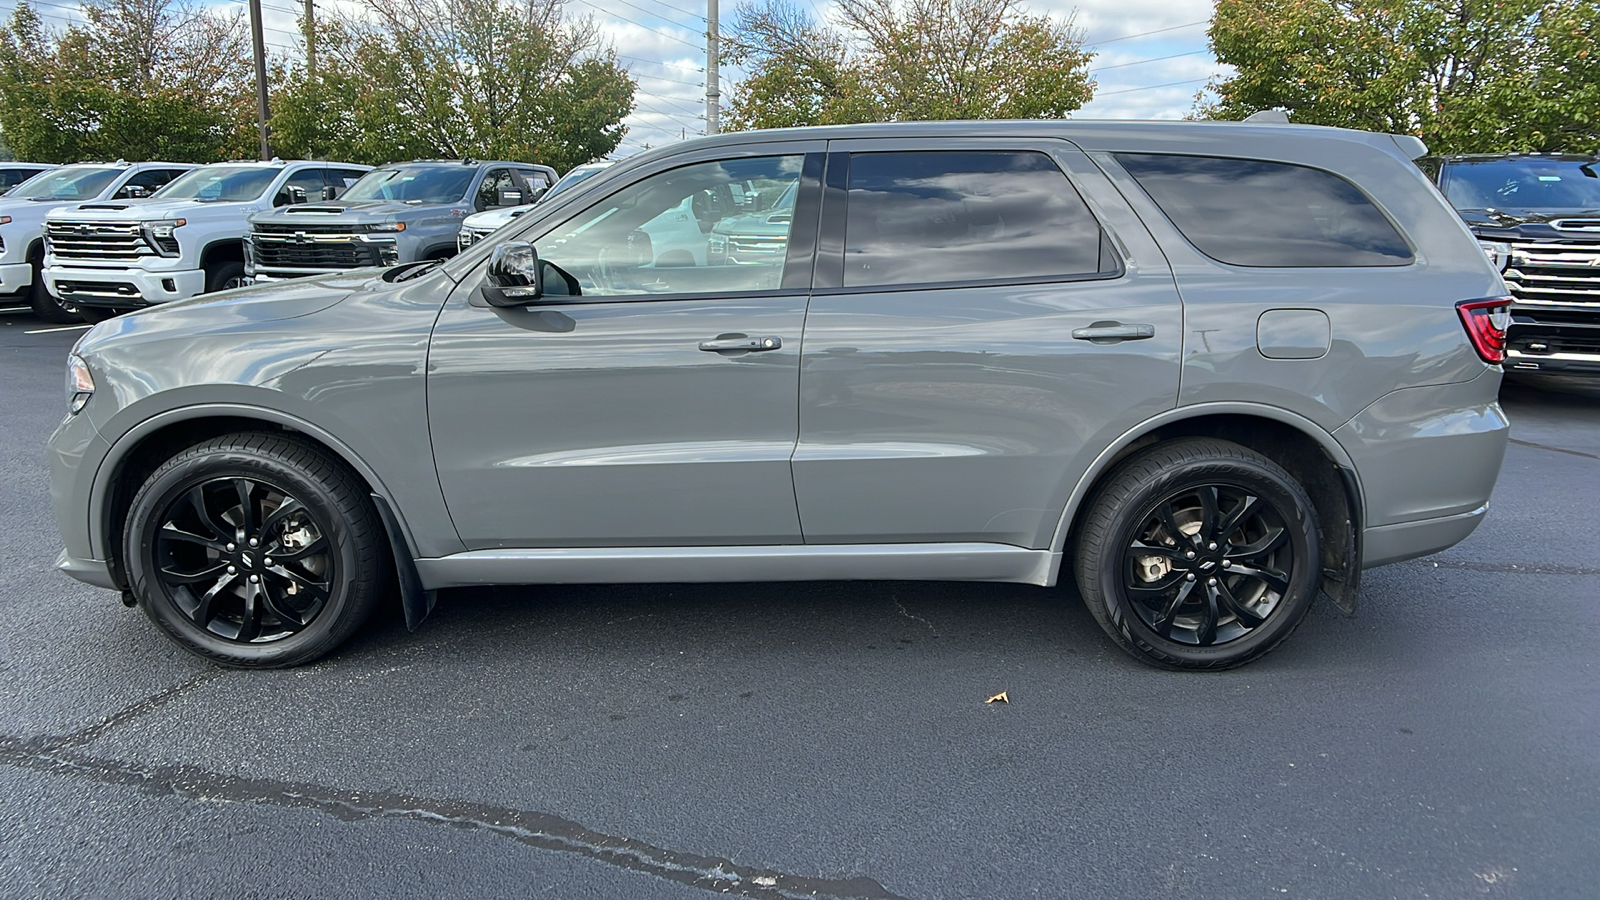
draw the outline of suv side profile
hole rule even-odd
[[[1507,370],[1600,376],[1600,170],[1600,156],[1577,154],[1470,154],[1427,158],[1419,162],[1463,217],[1503,275],[1514,301],[1507,336]]]
[[[395,586],[409,625],[421,623],[442,587],[488,584],[910,579],[1015,582],[1050,588],[1069,580],[1112,640],[1142,661],[1179,669],[1222,669],[1261,657],[1294,631],[1319,593],[1350,608],[1362,569],[1436,552],[1466,538],[1484,517],[1508,438],[1497,396],[1507,303],[1500,277],[1450,207],[1412,163],[1415,139],[1307,126],[1218,123],[942,122],[765,131],[689,141],[623,161],[584,189],[555,196],[454,258],[251,288],[207,301],[135,314],[86,334],[69,360],[69,411],[52,440],[52,490],[67,574],[120,592],[186,649],[228,666],[298,665],[336,647]],[[666,247],[644,226],[682,217]],[[761,252],[727,246],[749,234]]]

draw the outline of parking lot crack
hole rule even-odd
[[[65,739],[0,737],[0,765],[135,789],[154,797],[174,796],[208,803],[248,803],[320,812],[344,821],[398,819],[486,832],[542,850],[572,854],[675,883],[727,895],[755,898],[832,898],[839,900],[904,900],[870,877],[831,879],[797,875],[738,864],[730,860],[675,851],[594,830],[550,814],[474,803],[340,789],[322,785],[235,776],[186,765],[145,765],[84,754],[63,743]]]
[[[1431,562],[1432,567],[1438,568],[1507,574],[1551,575],[1587,577],[1600,575],[1600,568],[1594,567],[1536,563],[1492,563],[1463,560],[1436,560]]]
[[[157,692],[118,711],[95,723],[63,736],[41,739],[53,747],[76,747],[88,744],[131,720],[138,718],[159,709],[175,699],[219,677],[221,672],[204,672],[187,680]]]
[[[1587,452],[1519,439],[1511,438],[1508,443],[1526,447],[1571,455],[1594,460],[1600,460],[1600,455]]]

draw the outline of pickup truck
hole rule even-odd
[[[230,162],[189,170],[149,198],[87,203],[52,211],[46,218],[44,280],[50,293],[64,303],[74,304],[84,319],[97,322],[124,311],[239,286],[245,283],[244,247],[249,214],[339,191],[349,179],[361,177],[370,167],[342,163],[273,160],[269,162]]]
[[[44,321],[61,324],[81,321],[77,305],[61,301],[46,290],[43,276],[45,218],[50,211],[83,203],[145,197],[195,166],[190,164],[162,162],[118,163],[86,163],[54,168],[17,186],[0,199],[0,294],[20,296]]]
[[[250,219],[246,276],[255,283],[453,256],[457,251],[457,238],[463,218],[474,212],[531,204],[558,179],[550,167],[525,163],[464,160],[428,160],[388,165],[374,170],[350,187],[336,203],[306,203],[257,214]]]

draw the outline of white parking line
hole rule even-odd
[[[31,307],[22,306],[20,307],[0,307],[0,315],[11,314],[19,314],[31,312]]]
[[[30,330],[23,332],[26,334],[40,334],[85,329],[91,328],[93,324],[84,324],[82,325],[75,325],[41,329]]]

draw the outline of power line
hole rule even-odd
[[[1124,63],[1109,65],[1087,70],[1087,74],[1153,62],[1168,60],[1208,53],[1209,49],[1201,49],[1188,52],[1152,58],[1141,59]]]
[[[1214,76],[1167,83],[1113,91],[1095,93],[1095,99],[1106,96],[1168,87],[1207,82]]]
[[[704,88],[704,82],[700,82],[694,83],[650,75],[639,75],[640,78],[654,82],[656,81],[682,85],[691,87],[700,88]]]
[[[673,40],[697,50],[703,51],[703,47],[673,35],[659,28],[646,25],[599,6],[589,0],[578,0],[578,2],[599,12]]]
[[[1091,43],[1087,43],[1082,46],[1086,48],[1158,34],[1208,24],[1210,19],[1165,28],[1132,34],[1116,38]]]
[[[702,22],[707,21],[706,17],[695,12],[664,2],[664,0],[651,0],[656,4],[692,17]]]
[[[668,17],[662,15],[654,11],[638,5],[628,0],[616,0],[614,1],[666,22],[676,27],[683,27],[680,23]],[[693,16],[702,22],[706,21],[704,16]]]

